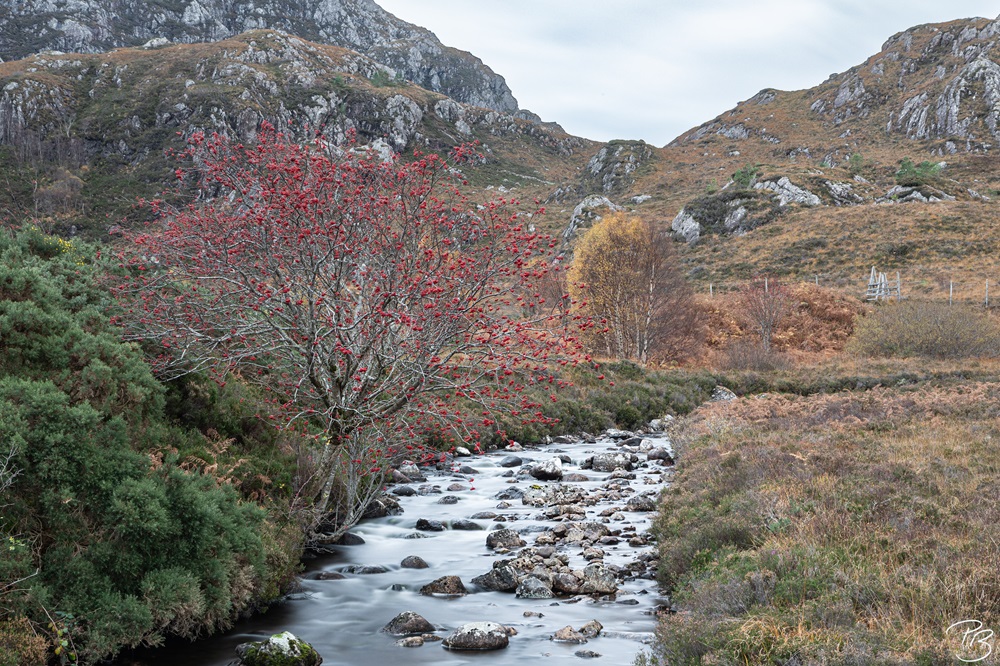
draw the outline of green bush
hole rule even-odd
[[[924,185],[932,184],[936,179],[942,168],[940,164],[928,161],[924,161],[919,164],[915,165],[910,158],[905,158],[900,162],[900,166],[895,175],[896,183],[901,186],[918,187]]]
[[[901,303],[888,303],[881,306],[873,313],[859,320],[846,349],[858,355],[872,357],[927,357],[949,359],[995,356],[1000,352],[1000,332],[995,321],[985,312],[966,306],[941,303],[905,301]]]
[[[5,346],[0,358],[0,440],[18,472],[4,496],[0,533],[6,556],[0,558],[0,641],[6,631],[21,631],[23,617],[31,619],[84,664],[112,656],[123,647],[159,643],[167,635],[192,637],[230,626],[235,617],[278,593],[277,585],[295,565],[259,506],[241,501],[237,489],[210,476],[181,469],[171,446],[192,447],[203,437],[166,419],[164,393],[136,347],[123,343],[108,321],[106,295],[97,278],[100,265],[88,247],[47,236],[33,229],[14,235],[0,233],[0,338]]]

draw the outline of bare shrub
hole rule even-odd
[[[751,370],[761,372],[767,372],[788,368],[788,360],[784,355],[772,349],[767,349],[758,341],[743,339],[737,339],[725,349],[724,369],[731,370]]]
[[[1000,350],[1000,329],[989,315],[971,307],[941,303],[907,301],[900,303],[888,303],[878,308],[875,312],[859,321],[847,348],[855,354],[871,357],[929,357],[947,359],[996,356]]]

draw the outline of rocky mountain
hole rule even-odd
[[[57,232],[72,229],[102,237],[110,224],[104,217],[124,215],[138,196],[148,196],[163,188],[173,168],[164,152],[183,147],[185,138],[195,131],[219,131],[251,142],[264,120],[284,131],[305,135],[318,130],[339,143],[354,133],[357,141],[387,151],[447,151],[461,143],[479,141],[484,163],[468,168],[467,178],[477,187],[523,188],[530,199],[545,195],[558,181],[574,178],[597,148],[595,143],[568,135],[556,125],[533,122],[513,114],[462,103],[394,77],[390,68],[365,55],[339,47],[313,43],[277,30],[263,29],[217,42],[121,49],[101,54],[42,54],[0,65],[0,217],[45,219]]]
[[[22,0],[0,4],[0,60],[17,60],[47,50],[86,53],[106,52],[114,48],[140,46],[150,41],[184,43],[219,41],[253,29],[277,29],[311,41],[348,48],[390,68],[389,77],[398,76],[463,103],[509,113],[517,112],[518,105],[504,79],[471,54],[444,46],[430,31],[400,20],[370,0]]]
[[[871,266],[902,271],[927,289],[978,273],[978,280],[1000,277],[1000,233],[993,223],[1000,180],[1000,21],[979,18],[918,26],[888,38],[878,54],[808,90],[793,91],[764,90],[725,113],[681,135],[666,147],[648,150],[612,143],[601,150],[576,184],[562,186],[557,195],[569,191],[564,215],[572,218],[576,195],[601,194],[610,205],[630,208],[657,219],[683,243],[682,255],[692,278],[715,285],[765,272],[847,284],[867,274]]]

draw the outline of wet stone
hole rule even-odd
[[[436,502],[437,504],[448,505],[452,505],[456,504],[460,501],[459,497],[452,495],[445,495]]]
[[[389,491],[394,495],[403,497],[414,496],[418,493],[412,486],[403,485],[401,486],[396,486]]]
[[[426,596],[440,595],[447,596],[462,596],[467,595],[468,591],[458,576],[444,576],[433,581],[420,588],[419,593]]]
[[[518,533],[511,529],[503,528],[490,533],[487,537],[486,542],[487,548],[492,549],[506,549],[519,548],[525,546],[526,542],[522,539]]]
[[[400,565],[402,568],[415,569],[424,569],[429,567],[428,563],[422,558],[418,556],[408,556],[402,560]]]
[[[581,644],[587,643],[588,639],[578,632],[577,632],[570,626],[566,626],[556,631],[551,638],[551,640],[558,642]]]
[[[451,527],[453,530],[466,531],[479,531],[484,530],[484,527],[470,520],[460,519],[451,522]]]
[[[415,634],[422,634],[426,632],[434,632],[435,628],[432,624],[420,615],[412,611],[405,611],[399,614],[381,629],[382,632],[397,636],[405,636]]]
[[[455,483],[450,485],[445,489],[449,492],[454,492],[467,491],[469,487],[462,484]]]
[[[441,521],[435,520],[430,520],[423,518],[421,518],[416,521],[416,529],[422,531],[440,532],[445,530],[445,526]]]
[[[506,648],[509,644],[509,636],[504,626],[493,622],[476,622],[462,625],[444,640],[442,644],[445,648],[456,650],[493,650]]]

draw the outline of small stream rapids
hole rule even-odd
[[[226,634],[193,643],[162,648],[130,662],[137,666],[224,666],[235,662],[235,646],[287,630],[316,647],[327,665],[373,666],[421,664],[497,666],[528,663],[569,664],[585,659],[616,666],[628,665],[652,639],[660,600],[655,586],[655,547],[644,538],[654,513],[626,506],[629,499],[643,494],[655,498],[672,475],[671,460],[646,460],[649,449],[671,448],[663,433],[633,437],[631,433],[609,431],[594,441],[569,441],[565,438],[543,447],[456,458],[450,469],[421,468],[427,480],[411,484],[417,495],[397,497],[404,513],[362,522],[351,531],[364,540],[364,544],[335,547],[335,552],[306,562],[301,590],[264,614],[242,622]],[[602,543],[582,544],[568,539],[551,544],[557,555],[569,556],[568,566],[576,572],[597,561],[612,570],[623,569],[616,595],[582,594],[545,599],[518,598],[513,592],[486,591],[471,580],[490,571],[497,560],[516,557],[524,548],[499,553],[486,547],[487,534],[503,527],[520,533],[530,554],[536,538],[559,526],[582,522],[601,523],[612,532]],[[444,649],[440,641],[429,641],[420,647],[400,647],[397,638],[379,630],[402,611],[415,611],[431,622],[442,639],[464,622],[495,621],[517,630],[506,649],[487,652],[463,652]],[[526,505],[521,499],[498,500],[498,495],[513,488],[529,493],[559,486],[578,486],[587,496],[575,508],[586,515],[567,515],[564,508]],[[446,575],[459,576],[470,593],[459,597],[424,596],[418,592],[423,585]],[[554,632],[569,625],[577,630],[595,618],[604,626],[603,632],[583,645],[551,641]],[[631,453],[633,471],[598,471],[585,464],[593,455]],[[540,481],[529,474],[531,468],[561,456],[564,475],[583,475],[587,480]],[[423,569],[402,568],[401,561],[409,556],[420,556],[430,567]],[[418,519],[443,523],[444,531],[418,531]],[[505,467],[500,464],[511,454],[524,460],[521,466]],[[358,573],[359,566],[386,568],[384,573]],[[471,518],[482,512],[494,512],[499,518]],[[459,530],[452,528],[456,521],[466,521]]]

